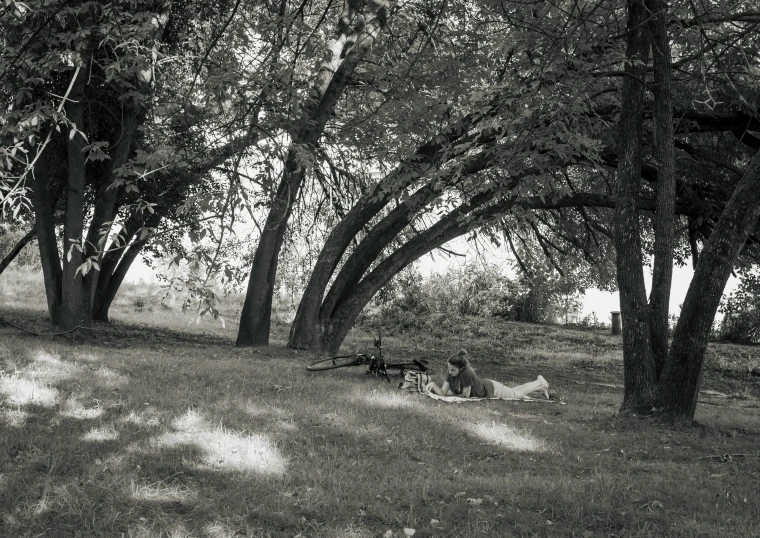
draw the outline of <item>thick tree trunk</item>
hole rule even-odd
[[[655,215],[654,228],[655,237],[653,274],[650,301],[652,343],[657,377],[662,373],[668,351],[668,325],[670,294],[672,284],[673,262],[673,252],[675,240],[675,212],[676,186],[673,137],[670,63],[671,55],[666,23],[667,17],[667,8],[664,0],[645,0],[649,15],[649,27],[652,41],[654,110],[653,114],[655,129],[655,152],[658,168],[657,195],[657,210]]]
[[[241,316],[236,345],[247,346],[268,345],[271,321],[271,310],[276,281],[277,265],[286,230],[286,224],[290,216],[295,199],[304,175],[303,171],[292,174],[298,165],[295,156],[287,158],[285,177],[279,187],[274,206],[270,210],[266,223],[262,231],[254,257]],[[291,149],[290,154],[296,153]]]
[[[478,121],[471,115],[461,120],[433,139],[420,146],[411,157],[398,166],[358,201],[330,233],[317,259],[302,297],[290,331],[289,347],[307,349],[315,344],[321,331],[320,320],[320,312],[325,290],[338,264],[356,235],[395,197],[406,188],[445,160],[447,151],[453,143],[468,133],[469,129]]]
[[[69,330],[81,324],[88,325],[91,321],[90,311],[84,288],[82,271],[77,271],[84,258],[82,250],[73,246],[81,246],[84,229],[84,211],[86,178],[85,163],[85,156],[82,151],[86,142],[81,132],[74,132],[72,128],[69,134],[68,149],[68,171],[65,202],[63,252],[62,297],[61,309],[58,326],[62,330]],[[83,130],[85,105],[82,74],[74,84],[66,109],[68,118],[79,131]]]
[[[646,34],[646,15],[643,0],[628,0],[628,44],[626,70],[627,76],[623,77],[621,111],[619,130],[619,161],[617,179],[617,202],[615,212],[615,243],[617,254],[617,277],[621,310],[624,357],[624,389],[623,411],[639,412],[650,407],[656,374],[651,342],[651,319],[647,301],[643,270],[638,201],[640,194],[640,185],[642,158],[642,127],[645,66],[649,47]]]
[[[54,210],[54,201],[50,191],[50,172],[51,162],[50,155],[53,150],[48,146],[44,148],[38,146],[36,151],[42,151],[32,172],[33,180],[32,198],[38,231],[37,236],[49,315],[51,325],[55,327],[59,326],[59,321],[61,302],[62,272],[55,227]]]
[[[736,188],[702,251],[675,330],[669,356],[658,387],[655,400],[656,414],[662,418],[672,421],[688,424],[693,422],[709,334],[723,292],[735,262],[750,233],[760,218],[760,150],[753,157],[743,177]]]
[[[26,233],[6,255],[0,262],[0,273],[1,275],[8,266],[18,255],[24,248],[37,234],[37,226],[35,224],[30,231]]]
[[[138,115],[134,112],[126,109],[121,127],[117,132],[116,140],[114,144],[115,150],[112,155],[104,178],[96,194],[93,214],[87,236],[87,255],[97,255],[102,271],[103,252],[110,228],[110,224],[103,230],[104,225],[113,221],[117,212],[117,201],[120,189],[114,186],[115,178],[113,172],[122,166],[128,160],[138,125]],[[93,268],[85,277],[84,282],[89,308],[93,307],[96,292],[98,285],[100,270]]]
[[[327,58],[317,74],[313,90],[317,97],[307,103],[304,116],[289,149],[282,177],[255,253],[240,321],[240,326],[236,344],[240,346],[268,345],[271,320],[271,309],[275,286],[278,260],[292,208],[300,190],[307,168],[306,159],[300,153],[312,151],[321,137],[325,126],[356,68],[370,48],[386,20],[386,2],[382,0],[370,0],[357,7],[356,3],[348,3],[339,23],[337,34],[330,47]],[[361,18],[363,23],[359,34],[355,34],[352,26],[357,18]]]

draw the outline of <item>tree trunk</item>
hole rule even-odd
[[[103,253],[111,226],[117,212],[117,201],[120,188],[113,185],[116,179],[113,173],[128,160],[138,125],[138,117],[135,112],[128,110],[124,112],[124,120],[119,130],[114,144],[115,150],[109,162],[105,176],[96,194],[93,214],[87,236],[86,246],[88,255],[96,255],[100,264],[101,270],[92,268],[85,277],[84,282],[89,308],[93,308],[95,296],[97,290],[100,273],[102,269]],[[108,223],[107,229],[101,229]]]
[[[672,284],[673,262],[673,253],[675,238],[675,212],[676,186],[673,136],[670,62],[671,56],[666,24],[667,16],[667,8],[663,0],[645,0],[649,15],[649,26],[652,44],[654,109],[653,114],[655,130],[655,152],[658,168],[657,193],[657,210],[655,215],[654,228],[655,237],[653,274],[650,301],[652,343],[657,377],[661,376],[668,351],[668,325],[670,294]]]
[[[302,297],[290,331],[289,347],[307,349],[315,344],[321,331],[320,320],[320,311],[325,290],[339,262],[355,237],[388,203],[408,186],[445,160],[446,152],[454,142],[464,136],[477,121],[473,115],[469,115],[418,148],[415,153],[386,176],[356,203],[330,233],[317,259]]]
[[[88,325],[91,320],[83,282],[82,272],[77,270],[84,260],[83,251],[73,245],[81,246],[84,228],[84,200],[86,182],[85,157],[82,151],[86,143],[83,133],[73,131],[73,126],[69,132],[68,151],[68,169],[65,202],[63,251],[62,298],[59,326],[60,330],[69,330],[81,324]],[[83,88],[83,74],[73,84],[71,95],[66,107],[67,117],[79,131],[84,128],[84,114],[85,104]]]
[[[97,321],[109,322],[109,309],[128,271],[135,259],[152,238],[151,236],[133,240],[140,230],[146,227],[153,228],[158,226],[162,217],[157,211],[148,216],[145,221],[141,221],[142,214],[133,215],[122,225],[121,242],[123,246],[130,245],[124,250],[114,250],[107,252],[103,258],[93,302],[93,319]]]
[[[104,283],[103,289],[98,286],[93,307],[93,319],[102,322],[109,322],[109,309],[131,265],[150,239],[147,238],[135,241],[130,245],[113,270],[109,277]]]
[[[240,321],[240,326],[236,344],[240,346],[268,345],[271,320],[271,309],[275,286],[278,260],[292,208],[300,190],[307,168],[306,159],[298,154],[311,151],[321,137],[325,126],[356,68],[370,48],[386,20],[386,3],[381,0],[370,0],[357,8],[356,3],[348,3],[339,23],[337,34],[330,47],[327,60],[323,63],[316,77],[313,91],[317,97],[307,103],[303,117],[290,145],[282,177],[255,253]],[[355,34],[352,25],[357,17],[363,18],[364,24],[359,34]]]
[[[626,75],[623,79],[620,123],[619,128],[619,159],[617,179],[617,202],[615,212],[615,243],[617,254],[616,262],[621,311],[624,355],[624,397],[622,410],[633,412],[639,412],[650,407],[652,392],[656,378],[655,365],[651,342],[651,320],[644,281],[638,207],[642,160],[642,123],[644,87],[642,83],[646,74],[644,65],[648,55],[648,43],[646,37],[646,15],[643,0],[628,0],[628,41]]]
[[[43,149],[41,143],[37,148],[41,153],[32,172],[33,180],[32,198],[38,231],[37,236],[49,315],[51,325],[55,327],[59,326],[59,321],[61,302],[62,272],[55,227],[54,210],[54,201],[50,191],[50,174],[51,162],[50,155],[53,150],[48,146]]]
[[[688,424],[693,421],[697,402],[700,382],[709,335],[720,300],[736,259],[760,216],[760,150],[751,160],[743,177],[736,188],[702,251],[675,330],[669,356],[657,390],[655,402],[655,414],[666,420]]]
[[[347,291],[336,306],[330,318],[324,320],[320,349],[330,352],[336,352],[359,314],[370,299],[399,272],[415,260],[434,249],[478,226],[504,211],[513,201],[499,203],[490,207],[482,208],[494,195],[490,192],[481,192],[426,230],[410,240],[383,261],[355,286]],[[473,218],[464,220],[465,214]]]
[[[29,232],[24,235],[0,262],[0,274],[2,274],[7,267],[18,255],[23,249],[37,234],[37,227],[36,223]]]

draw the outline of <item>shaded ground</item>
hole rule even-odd
[[[0,332],[0,412],[0,536],[190,536],[351,537],[404,536],[404,528],[416,530],[414,536],[760,536],[760,508],[754,499],[760,474],[758,405],[757,348],[712,345],[698,416],[701,428],[671,429],[644,421],[622,421],[615,415],[622,395],[620,342],[607,334],[471,319],[441,322],[442,333],[384,334],[384,353],[393,358],[429,357],[440,376],[447,356],[464,346],[480,374],[514,384],[543,374],[567,405],[500,402],[454,405],[403,392],[354,368],[310,375],[302,366],[316,357],[279,347],[237,350],[232,344],[235,328],[178,324],[156,327],[116,323],[90,341],[28,336],[15,330]],[[46,329],[41,315],[6,311],[1,316],[34,331]],[[356,330],[344,347],[371,350],[371,334]],[[274,342],[282,346],[287,326],[277,326]]]

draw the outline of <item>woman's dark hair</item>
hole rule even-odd
[[[452,355],[448,359],[448,363],[460,369],[463,369],[469,365],[469,363],[466,357],[467,351],[464,349],[462,349],[456,353]]]

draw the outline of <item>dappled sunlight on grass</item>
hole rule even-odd
[[[102,383],[104,387],[113,389],[122,387],[128,383],[128,377],[120,373],[105,366],[102,366],[93,373]]]
[[[352,395],[352,399],[358,403],[365,403],[375,407],[388,408],[405,408],[416,407],[418,404],[409,393],[396,391],[396,392],[374,389],[369,392],[357,389]]]
[[[504,424],[493,422],[482,422],[464,426],[468,431],[486,441],[511,450],[526,452],[542,452],[546,450],[544,442]]]
[[[0,409],[0,422],[3,422],[9,426],[14,427],[19,427],[23,426],[27,419],[29,415],[29,413],[20,409]]]
[[[79,351],[74,353],[73,353],[72,357],[74,361],[79,361],[87,363],[101,362],[102,358],[101,356],[90,351]]]
[[[59,393],[56,389],[32,379],[28,379],[17,375],[2,375],[0,378],[0,394],[10,405],[39,405],[45,407],[52,407],[56,405]]]
[[[197,492],[182,485],[166,485],[159,481],[151,484],[139,484],[132,480],[130,486],[130,494],[131,498],[141,501],[166,502],[187,502],[195,500],[198,496]]]
[[[241,535],[235,530],[230,528],[226,525],[219,521],[215,521],[215,522],[207,524],[204,528],[205,537],[206,536],[209,538],[231,538]]]
[[[157,415],[148,413],[138,413],[134,411],[129,411],[131,412],[121,419],[121,422],[138,426],[149,427],[155,427],[160,425],[160,419]]]
[[[116,440],[119,438],[119,434],[112,425],[93,428],[82,436],[82,440],[87,441],[99,442]]]
[[[292,418],[292,413],[289,411],[273,405],[267,404],[263,405],[249,398],[244,402],[234,401],[224,401],[226,407],[239,409],[252,417],[275,417],[284,419],[288,419]]]
[[[172,523],[167,529],[165,522],[158,520],[151,527],[146,523],[130,528],[127,534],[128,538],[189,538],[197,536],[187,529],[183,523]]]
[[[43,349],[37,349],[32,354],[33,363],[23,370],[25,374],[30,375],[47,383],[57,383],[71,378],[83,372],[82,368],[73,363],[62,360],[60,356]]]
[[[84,420],[98,418],[104,414],[104,409],[98,407],[86,408],[75,396],[71,395],[61,406],[60,415],[69,418]]]
[[[195,446],[203,452],[203,460],[195,465],[201,469],[246,472],[255,472],[268,475],[283,475],[287,463],[267,434],[245,434],[224,428],[221,424],[213,427],[198,412],[190,410],[173,421],[172,425],[176,431],[168,432],[154,438],[150,442],[151,446],[162,448],[169,448],[186,445]]]

